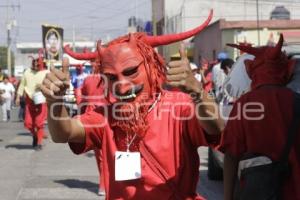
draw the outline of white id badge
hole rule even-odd
[[[115,156],[115,180],[117,181],[130,180],[137,179],[141,178],[141,159],[140,152],[126,152],[116,151]]]

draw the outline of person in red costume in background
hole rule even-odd
[[[97,62],[91,60],[92,70],[92,74],[88,75],[83,81],[82,86],[76,89],[81,91],[75,92],[76,101],[78,106],[79,114],[81,114],[89,112],[100,106],[106,105],[106,101],[104,95],[104,89],[98,67]],[[102,173],[103,168],[101,148],[95,148],[94,151],[99,174],[99,179],[98,196],[105,196],[104,185],[104,173]],[[76,55],[71,51],[69,47],[65,47],[64,52],[70,55],[76,59]],[[83,73],[83,66],[81,65],[76,67]],[[87,49],[83,52],[87,53]]]
[[[203,87],[205,91],[209,93],[210,92],[212,92],[212,69],[215,64],[215,63],[207,61],[209,60],[203,59],[202,59],[201,65],[202,64],[201,68],[202,80]]]
[[[103,86],[101,82],[101,77],[99,73],[97,71],[95,67],[93,67],[93,74],[90,75],[86,77],[83,83],[82,88],[82,101],[81,103],[83,107],[83,112],[80,113],[83,113],[92,111],[97,107],[102,106],[107,103],[104,97],[104,90]],[[99,174],[99,180],[98,195],[101,196],[105,196],[104,183],[104,174],[102,170],[103,170],[102,154],[101,148],[95,148],[94,151]],[[91,64],[94,66],[97,64]]]
[[[34,102],[34,95],[38,95],[42,98],[44,98],[40,92],[38,87],[43,81],[48,71],[45,64],[43,60],[43,49],[39,49],[39,58],[32,60],[32,66],[26,70],[23,75],[17,91],[16,101],[16,105],[19,106],[20,104],[20,97],[24,95],[25,97],[25,114],[24,125],[31,133],[33,137],[33,141],[32,146],[37,150],[42,150],[42,144],[43,138],[45,134],[44,128],[47,117],[47,107],[46,102]]]
[[[196,188],[199,177],[199,157],[197,151],[198,146],[218,145],[220,133],[223,127],[223,123],[220,119],[213,99],[210,98],[192,74],[183,44],[180,49],[181,60],[169,62],[166,67],[162,58],[153,48],[161,45],[165,45],[186,39],[198,33],[208,25],[212,17],[212,11],[207,20],[200,26],[184,33],[159,36],[148,36],[143,33],[136,33],[123,36],[116,39],[103,46],[98,43],[96,52],[81,54],[82,59],[89,60],[97,58],[100,72],[103,76],[108,90],[106,97],[108,105],[103,107],[99,107],[75,118],[68,118],[68,114],[64,106],[54,107],[53,116],[63,117],[59,120],[51,117],[48,118],[49,129],[54,142],[64,143],[68,142],[73,152],[79,154],[95,148],[101,148],[103,155],[103,169],[105,180],[106,199],[204,199],[196,193]],[[68,60],[64,59],[62,71],[54,69],[47,75],[41,88],[46,97],[50,107],[62,101],[54,97],[62,96],[68,84]],[[176,92],[164,90],[162,85],[167,81],[171,86],[181,88],[183,92]],[[55,79],[49,81],[55,75]]]
[[[293,109],[294,95],[292,91],[285,86],[290,81],[293,71],[294,61],[289,59],[281,50],[283,43],[283,37],[281,34],[279,41],[275,47],[266,46],[257,48],[239,45],[229,45],[255,56],[254,60],[246,60],[245,63],[247,72],[251,80],[251,91],[241,96],[235,103],[231,112],[230,117],[224,131],[219,149],[225,153],[224,168],[224,199],[229,200],[233,199],[234,184],[238,173],[238,162],[244,155],[257,153],[268,157],[275,161],[279,160],[284,148],[285,143],[287,139],[288,130],[291,124],[293,116]],[[287,200],[291,199],[296,200],[300,200],[300,153],[299,149],[300,141],[300,132],[298,131],[289,155],[289,161],[291,172],[286,178],[282,190],[282,195],[281,199]],[[246,104],[250,105],[251,113],[247,114],[241,115],[241,120],[237,118],[239,107],[244,109]]]

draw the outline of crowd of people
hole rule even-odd
[[[89,61],[93,68],[91,76],[83,76],[82,66],[77,66],[77,75],[83,79],[70,81],[69,63],[68,59],[62,60],[62,70],[52,67],[47,71],[41,55],[32,61],[32,66],[25,71],[17,90],[16,105],[20,105],[21,97],[25,97],[25,126],[33,135],[33,146],[41,151],[46,117],[49,131],[53,141],[57,143],[67,143],[75,154],[81,154],[91,150],[95,152],[98,168],[101,175],[99,182],[99,195],[106,195],[106,199],[205,199],[196,190],[199,177],[199,169],[200,161],[197,148],[201,146],[208,146],[225,154],[224,167],[224,200],[242,199],[236,188],[242,189],[241,163],[246,155],[260,154],[275,162],[280,160],[294,117],[294,103],[300,90],[299,75],[299,64],[282,51],[284,37],[280,35],[278,43],[273,46],[254,47],[230,44],[246,53],[234,61],[224,52],[220,52],[214,62],[202,59],[199,66],[189,62],[183,43],[179,47],[180,59],[165,63],[164,59],[155,51],[155,47],[184,40],[202,31],[209,23],[212,17],[212,12],[201,26],[185,33],[156,36],[149,36],[142,33],[135,33],[122,36],[104,45],[98,42],[95,52],[73,52],[67,45],[64,52],[77,59]],[[267,197],[282,199],[300,199],[300,152],[298,147],[300,143],[300,129],[295,128],[296,133],[287,158],[289,172],[281,179],[283,185]],[[76,90],[78,112],[77,116],[71,116],[64,104],[64,95],[71,83]],[[12,99],[15,91],[14,87],[8,86],[9,80],[5,74],[0,87],[2,104],[8,120],[10,103],[3,99]],[[41,91],[46,99],[37,105],[34,100],[34,95]],[[231,108],[224,113],[223,107]],[[257,193],[251,192],[249,199]],[[253,164],[248,162],[246,168]]]

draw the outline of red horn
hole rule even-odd
[[[153,47],[159,46],[161,45],[165,45],[179,41],[186,39],[195,35],[203,30],[210,22],[212,18],[213,14],[213,10],[211,9],[208,17],[204,23],[198,27],[189,31],[181,33],[175,34],[171,34],[159,36],[145,36],[145,39],[146,43]]]
[[[94,59],[98,56],[98,52],[97,51],[93,52],[81,53],[77,53],[72,51],[69,45],[65,45],[67,46],[64,46],[64,52],[71,56],[72,57],[78,60],[90,60]]]
[[[27,57],[30,58],[33,60],[36,59],[31,55]]]
[[[101,45],[102,41],[101,40],[97,40],[96,46],[96,50],[100,58],[102,46]]]
[[[249,46],[242,45],[232,44],[227,44],[225,45],[230,46],[238,49],[242,51],[252,55],[257,56],[258,50],[259,49]]]
[[[280,37],[278,42],[274,48],[272,48],[272,50],[270,52],[268,57],[271,59],[275,59],[277,57],[281,54],[281,49],[283,44],[284,38],[283,40],[283,36],[284,35],[280,34]]]

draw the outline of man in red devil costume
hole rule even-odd
[[[42,141],[45,134],[44,130],[45,122],[47,118],[47,107],[45,102],[43,103],[36,104],[33,100],[34,95],[39,91],[37,86],[41,85],[45,76],[48,71],[45,66],[46,66],[43,60],[43,51],[41,48],[39,51],[39,59],[32,59],[32,66],[25,71],[22,78],[17,92],[16,101],[16,105],[20,105],[20,97],[24,95],[25,97],[25,116],[24,125],[31,133],[33,137],[33,141],[32,146],[37,150],[42,150]]]
[[[245,63],[247,73],[252,81],[251,86],[251,91],[242,96],[235,104],[230,115],[231,120],[228,121],[222,137],[220,149],[225,152],[224,171],[224,179],[225,199],[229,200],[233,199],[234,184],[237,176],[237,169],[240,158],[244,155],[251,153],[256,153],[264,155],[275,161],[279,160],[286,141],[289,127],[290,127],[293,115],[293,108],[294,96],[292,91],[284,86],[290,81],[293,70],[294,62],[288,59],[286,55],[281,50],[283,42],[283,38],[281,34],[278,44],[274,47],[262,47],[256,48],[247,46],[235,45],[230,45],[255,56],[255,60],[246,60]],[[298,132],[295,140],[289,155],[289,161],[291,169],[291,174],[286,179],[283,189],[283,197],[279,199],[300,199],[300,153],[299,149],[300,141],[300,133]],[[244,114],[239,115],[239,112]],[[239,108],[243,109],[242,112]]]
[[[116,39],[109,43],[105,47],[98,44],[96,52],[83,54],[69,52],[71,56],[87,60],[98,59],[100,73],[104,75],[103,85],[108,91],[106,98],[109,106],[99,107],[74,119],[67,118],[66,110],[63,105],[54,107],[54,103],[61,102],[57,97],[63,94],[68,82],[66,72],[68,61],[64,59],[63,72],[52,68],[51,73],[47,75],[41,88],[47,98],[48,106],[52,106],[54,111],[53,116],[64,117],[60,120],[48,117],[49,129],[54,142],[69,143],[74,153],[79,154],[98,147],[102,149],[103,157],[103,168],[105,183],[106,199],[204,199],[195,192],[199,176],[199,157],[197,151],[198,147],[218,143],[222,125],[215,108],[215,113],[210,112],[216,105],[202,89],[201,85],[195,78],[191,70],[183,47],[179,48],[182,60],[170,62],[166,67],[163,60],[155,51],[153,47],[164,45],[183,40],[198,33],[208,25],[212,17],[212,12],[204,24],[193,30],[179,34],[160,36],[148,36],[142,33],[130,34]],[[167,81],[172,86],[182,88],[183,92],[173,92],[164,90],[162,86]]]
[[[92,111],[96,108],[100,106],[106,105],[106,102],[104,96],[104,87],[103,87],[100,74],[99,75],[98,65],[94,60],[92,63],[91,61],[92,69],[92,74],[87,76],[84,80],[82,85],[80,95],[81,93],[81,103],[80,101],[79,106],[80,114],[81,114]],[[95,147],[94,149],[96,161],[98,169],[99,175],[99,181],[98,194],[99,196],[103,196],[105,195],[104,184],[104,175],[103,170],[102,153],[101,148],[99,148]]]

